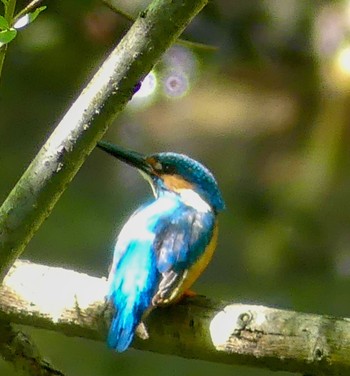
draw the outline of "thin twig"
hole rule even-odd
[[[182,45],[182,46],[194,49],[199,49],[203,50],[214,51],[218,50],[218,47],[213,45],[210,45],[198,42],[195,42],[179,38],[178,38],[175,44]]]
[[[0,78],[1,80],[2,71],[4,63],[7,50],[8,46],[8,44],[3,44],[5,45],[0,46]]]
[[[123,18],[131,22],[134,22],[135,20],[135,18],[133,16],[126,12],[115,6],[107,0],[102,0],[103,4],[105,5],[111,10],[115,13],[120,15]]]
[[[15,15],[12,22],[12,25],[14,25],[20,18],[29,13],[35,9],[40,5],[43,0],[32,0],[29,4]]]
[[[196,49],[200,49],[204,50],[213,51],[217,50],[219,48],[216,46],[210,45],[202,43],[196,42],[191,41],[179,38],[178,38],[175,44],[181,45],[189,48]],[[136,18],[130,14],[121,9],[117,7],[108,0],[102,0],[102,3],[115,13],[119,15],[129,22],[134,22]]]

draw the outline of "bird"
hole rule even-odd
[[[107,338],[107,345],[118,352],[122,352],[129,348],[134,338],[135,332],[144,333],[144,339],[149,336],[143,322],[152,309],[178,302],[189,290],[191,286],[207,266],[216,248],[218,233],[217,215],[226,207],[217,182],[212,173],[201,163],[185,155],[172,152],[164,152],[146,155],[120,147],[105,141],[100,141],[96,145],[102,150],[131,166],[136,167],[151,186],[155,197],[135,211],[122,228],[116,240],[111,268],[109,273],[107,301],[115,308]]]

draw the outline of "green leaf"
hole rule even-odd
[[[10,0],[2,0],[0,1],[4,4],[5,8],[5,10],[8,5],[8,1]]]
[[[14,28],[19,29],[26,26],[31,23],[37,18],[39,14],[47,8],[46,6],[36,8],[33,12],[28,13],[24,15],[20,18],[17,21],[14,25]]]
[[[12,28],[7,30],[1,31],[0,32],[0,44],[6,44],[10,42],[16,37],[17,33],[18,32],[14,29]]]
[[[29,18],[29,23],[33,22],[38,16],[39,14],[47,8],[46,6],[43,6],[36,8],[34,11],[28,14]]]
[[[9,25],[6,19],[2,16],[0,16],[0,30],[5,30],[9,29]]]

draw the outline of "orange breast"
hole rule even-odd
[[[171,295],[168,299],[162,301],[162,305],[165,305],[177,302],[183,295],[192,285],[197,279],[207,266],[211,259],[216,248],[217,241],[218,235],[218,227],[216,222],[214,226],[212,238],[202,255],[193,266],[184,273],[183,278],[181,282]]]

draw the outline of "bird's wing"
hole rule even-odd
[[[201,212],[187,205],[182,205],[160,221],[155,231],[156,235],[154,245],[157,255],[157,267],[162,276],[159,285],[158,290],[153,300],[153,305],[162,304],[170,299],[176,289],[179,290],[180,285],[183,283],[187,273],[193,267],[203,254],[212,238],[215,224],[215,216],[211,211]]]
[[[117,238],[113,254],[113,260],[109,275],[109,280],[112,278],[118,268],[118,264],[123,258],[126,252],[130,247],[130,243],[136,241],[141,244],[144,242],[148,243],[154,240],[155,236],[154,230],[158,224],[162,222],[162,218],[171,215],[179,206],[179,202],[169,197],[162,197],[162,198],[148,202],[135,211],[124,225]]]

